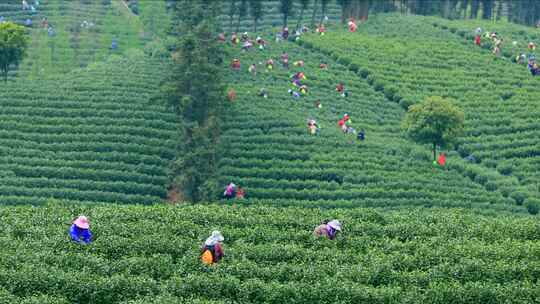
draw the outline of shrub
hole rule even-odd
[[[528,197],[526,193],[519,191],[518,191],[511,193],[510,196],[515,201],[517,205],[522,205],[524,202]]]
[[[525,203],[528,212],[533,215],[537,215],[539,213],[540,207],[540,199],[538,199],[528,198],[526,201],[526,205]]]

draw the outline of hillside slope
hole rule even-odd
[[[446,170],[433,166],[430,160],[429,150],[405,140],[399,129],[400,122],[404,112],[400,106],[373,89],[369,83],[328,56],[307,50],[292,43],[273,44],[265,51],[240,52],[237,48],[229,49],[230,59],[238,57],[243,65],[240,73],[231,72],[228,79],[238,95],[238,100],[231,104],[225,129],[221,140],[222,158],[220,162],[220,173],[222,184],[233,181],[248,189],[248,197],[259,199],[270,199],[297,200],[303,204],[316,206],[316,201],[334,201],[335,205],[360,206],[392,206],[407,205],[474,206],[512,208],[515,203],[501,193],[470,177],[466,172],[477,172],[481,169],[452,157],[453,165]],[[286,92],[291,87],[290,76],[297,71],[305,72],[310,93],[296,101]],[[338,120],[346,113],[351,115],[354,128],[366,130],[366,141],[358,141],[354,135],[345,135],[337,126]],[[307,130],[307,121],[312,117],[322,126],[320,136],[309,136]],[[334,88],[340,82],[344,82],[351,96],[342,99]],[[290,70],[282,68],[278,58],[286,51],[291,57]],[[277,67],[271,71],[266,71],[263,64],[268,58],[274,58]],[[247,67],[255,62],[259,73],[254,77],[248,73]],[[268,89],[269,99],[256,96],[260,88]],[[293,67],[293,61],[305,60],[304,68]],[[328,70],[320,70],[319,65],[322,61],[328,64]],[[319,110],[313,105],[319,99],[323,107]]]
[[[160,104],[151,104],[150,99],[157,90],[159,78],[159,62],[148,61],[142,54],[134,54],[130,58],[114,57],[104,63],[95,64],[88,68],[79,70],[53,80],[46,80],[9,83],[0,93],[0,109],[2,144],[0,151],[1,173],[0,200],[3,204],[18,203],[40,204],[49,198],[84,201],[131,203],[153,203],[165,198],[168,181],[166,172],[170,161],[174,156],[177,139],[177,124],[175,115],[167,112],[166,107]]]
[[[486,182],[492,181],[493,187],[507,192],[515,192],[516,202],[521,203],[523,195],[534,200],[539,197],[537,170],[538,159],[537,126],[536,88],[539,80],[531,77],[525,68],[497,58],[485,50],[461,43],[459,36],[443,29],[432,26],[433,18],[427,19],[394,15],[383,15],[372,19],[355,34],[339,32],[320,37],[312,35],[305,38],[306,45],[346,63],[369,81],[375,89],[382,91],[388,97],[406,106],[433,95],[453,97],[457,100],[466,113],[466,135],[459,146],[459,153],[462,158],[470,157],[486,169],[490,176]],[[512,188],[498,183],[496,175],[505,175],[514,180]]]
[[[0,155],[0,204],[42,204],[50,198],[82,202],[157,203],[166,197],[169,183],[168,169],[178,142],[178,123],[174,114],[170,113],[166,106],[150,100],[159,92],[163,63],[142,53],[145,37],[140,20],[132,15],[119,1],[77,1],[43,0],[34,13],[23,10],[20,1],[9,1],[0,5],[0,14],[7,21],[22,23],[29,17],[32,21],[29,51],[19,70],[13,72],[0,93],[1,142]],[[45,16],[55,35],[50,35],[40,22]],[[118,41],[118,49],[110,50],[112,39]]]

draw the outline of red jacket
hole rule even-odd
[[[441,153],[439,157],[438,162],[440,166],[445,166],[446,162],[446,157],[444,153]]]
[[[479,46],[481,45],[481,39],[480,35],[477,35],[475,38],[475,44]]]

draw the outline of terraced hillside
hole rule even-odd
[[[93,62],[105,60],[112,53],[121,54],[132,48],[141,48],[146,37],[139,19],[132,16],[119,0],[106,0],[102,1],[76,0],[72,1],[56,0],[42,0],[34,13],[22,9],[21,1],[15,0],[5,0],[0,5],[0,14],[5,20],[25,24],[26,19],[32,19],[32,25],[28,27],[30,33],[31,41],[27,57],[18,73],[23,76],[35,79],[42,79],[51,75],[69,72],[75,68],[84,67]],[[53,28],[54,35],[50,34],[42,22],[43,18],[47,18],[47,24]],[[118,43],[118,50],[111,50],[113,38]],[[34,4],[33,0],[27,3]]]
[[[75,71],[58,79],[9,83],[0,93],[1,107],[0,111],[2,142],[0,150],[1,159],[0,198],[3,204],[18,203],[40,204],[50,198],[84,201],[132,203],[154,203],[165,197],[167,184],[166,171],[169,161],[173,158],[177,132],[175,116],[167,112],[163,105],[150,103],[150,97],[154,95],[158,85],[159,63],[145,60],[144,55],[133,55],[132,58],[115,57],[101,64],[97,64],[85,69]]]
[[[87,206],[34,208],[24,207],[1,209],[0,296],[5,303],[236,303],[467,303],[535,303],[539,290],[540,231],[534,218],[509,216],[505,213],[482,215],[465,210],[415,209],[383,212],[366,209],[321,211],[312,209],[255,207],[240,208],[212,205],[208,206],[101,207]],[[208,268],[200,264],[198,247],[210,231],[220,226],[226,240],[224,261],[216,267]],[[91,217],[96,240],[93,245],[86,247],[70,244],[67,239],[68,219],[81,212]],[[321,218],[341,218],[346,228],[335,242],[313,239],[311,232]]]
[[[498,59],[485,50],[469,44],[464,45],[461,38],[450,31],[432,25],[433,19],[400,17],[396,15],[383,15],[373,19],[355,35],[342,32],[320,37],[312,35],[305,38],[305,46],[313,48],[346,64],[389,98],[405,106],[432,95],[448,96],[457,99],[465,111],[467,133],[458,150],[461,157],[473,156],[475,161],[491,171],[496,171],[515,179],[522,187],[517,188],[518,204],[523,196],[538,197],[539,189],[538,166],[538,146],[536,132],[538,125],[537,89],[539,79],[532,77],[523,66],[516,65],[507,60]]]
[[[229,51],[232,57],[238,57],[244,65],[240,73],[230,72],[230,82],[238,94],[238,100],[230,106],[229,118],[222,137],[220,169],[222,184],[233,181],[247,188],[249,198],[270,199],[277,204],[291,204],[295,200],[302,205],[317,206],[319,200],[335,206],[401,206],[405,205],[444,206],[478,206],[496,208],[514,208],[515,201],[507,197],[509,193],[500,191],[499,186],[508,191],[517,185],[517,181],[496,173],[487,172],[477,165],[464,162],[454,152],[447,171],[431,165],[429,150],[405,140],[399,129],[401,118],[405,111],[397,104],[387,99],[384,94],[375,90],[364,80],[345,66],[320,53],[311,51],[291,43],[273,44],[265,51],[256,50],[244,53],[235,48]],[[307,75],[306,83],[310,89],[308,95],[296,101],[286,92],[290,87],[290,75],[301,70]],[[356,130],[365,129],[367,139],[361,143],[354,135],[344,135],[337,125],[338,121],[346,113],[350,114]],[[322,127],[320,136],[308,135],[306,122],[311,118],[316,119]],[[278,57],[285,51],[291,56],[290,70],[282,69]],[[349,98],[341,98],[334,88],[341,80],[350,92]],[[261,63],[272,57],[278,62],[275,70],[268,72]],[[254,77],[246,71],[251,63],[257,63],[258,74]],[[260,88],[266,88],[269,93],[268,99],[256,96]],[[303,59],[306,63],[303,68],[293,67],[292,62]],[[329,69],[324,71],[319,68],[320,62],[327,62]],[[323,107],[319,110],[313,105],[319,99]]]
[[[78,202],[156,203],[165,198],[169,184],[168,167],[175,154],[178,132],[176,117],[164,105],[150,100],[159,90],[163,62],[145,56],[140,49],[144,46],[138,31],[142,22],[133,18],[120,1],[71,1],[41,0],[35,15],[22,10],[20,1],[9,1],[0,6],[0,13],[6,20],[19,21],[30,15],[34,20],[34,27],[30,29],[31,47],[21,69],[12,75],[0,92],[1,141],[0,156],[0,203],[5,204],[42,204],[51,198]],[[38,26],[45,15],[55,31],[55,36],[49,36],[47,30]],[[116,51],[109,50],[113,36],[120,46]],[[90,28],[80,27],[83,21],[94,23]]]

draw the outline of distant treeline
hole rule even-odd
[[[298,26],[302,21],[312,25],[323,21],[322,17],[330,13],[330,19],[339,18],[333,14],[333,9],[341,10],[341,21],[344,22],[350,18],[362,20],[367,20],[370,14],[374,14],[386,12],[399,12],[403,14],[433,15],[451,19],[477,19],[506,20],[512,22],[532,26],[536,26],[540,20],[540,0],[278,0],[222,0],[221,12],[215,12],[221,16],[225,26],[238,29],[243,20],[250,21],[251,25],[264,24],[266,17],[274,20],[279,15],[282,23],[289,25],[290,17],[296,17]]]

